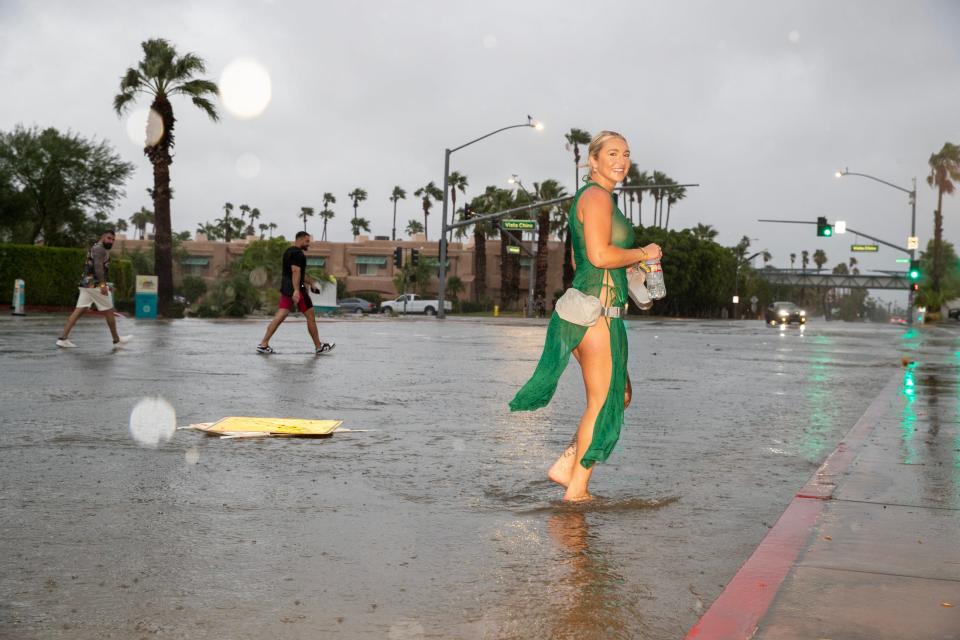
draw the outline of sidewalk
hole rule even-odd
[[[688,640],[885,639],[960,639],[960,430],[958,426],[958,353],[954,347],[943,353],[955,360],[911,365],[896,374],[832,454],[795,497],[767,536],[688,635]]]

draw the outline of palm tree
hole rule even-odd
[[[406,191],[399,186],[394,186],[392,193],[389,199],[393,202],[393,219],[391,240],[396,241],[396,220],[397,202],[401,199],[406,199]]]
[[[361,230],[363,230],[370,234],[370,225],[369,221],[365,218],[359,217],[361,218],[355,217],[351,222],[352,230],[354,238],[358,237]]]
[[[231,241],[233,226],[230,214],[234,208],[234,204],[227,202],[223,205],[224,215],[222,218],[217,220],[217,222],[221,228],[221,231],[227,243]]]
[[[358,187],[347,195],[352,199],[352,204],[354,211],[354,216],[351,224],[354,232],[354,240],[359,234],[357,228],[364,228],[363,226],[357,224],[357,211],[359,204],[367,199],[367,192],[363,189]],[[366,228],[369,234],[369,224],[367,221]]]
[[[240,228],[245,231],[248,227],[245,218],[249,213],[251,209],[248,204],[241,204],[237,209],[241,212],[240,219]],[[244,235],[249,235],[248,233]]]
[[[662,203],[665,198],[667,190],[666,186],[662,186],[651,189],[651,194],[654,199],[654,209],[653,226],[662,226],[663,221],[662,210]],[[673,181],[665,174],[658,171],[654,171],[651,181],[651,185],[670,185]]]
[[[934,225],[933,256],[931,272],[931,290],[938,294],[941,289],[941,283],[945,270],[942,247],[943,223],[942,207],[944,194],[951,195],[955,192],[956,188],[954,181],[960,181],[960,146],[947,142],[940,151],[931,155],[928,161],[931,171],[927,178],[928,185],[938,190],[937,207],[934,212]]]
[[[553,229],[557,236],[563,240],[564,246],[563,254],[564,258],[562,269],[562,285],[565,290],[571,286],[574,276],[574,271],[572,253],[572,238],[569,226],[569,214],[568,210],[562,207],[558,207],[554,211]]]
[[[310,207],[301,207],[301,212],[298,217],[303,219],[304,227],[304,232],[308,231],[307,230],[307,222],[308,218],[314,216],[314,208]]]
[[[535,271],[534,300],[546,299],[546,284],[548,268],[548,241],[551,234],[551,218],[555,211],[564,209],[561,204],[547,206],[537,209],[538,232]],[[549,179],[539,183],[533,182],[534,194],[537,200],[545,201],[566,196],[568,192],[555,180]]]
[[[272,239],[272,237],[273,231],[277,229],[278,225],[272,222],[268,224],[269,232],[269,238]]]
[[[860,272],[858,266],[857,268],[858,262],[855,257],[850,257],[849,261],[850,271],[853,275],[859,275]]]
[[[685,198],[687,188],[679,186],[674,186],[667,189],[667,214],[665,228],[669,229],[670,213],[672,205]]]
[[[115,231],[119,233],[127,231],[129,229],[128,222],[122,218],[118,218],[113,226]]]
[[[825,253],[822,249],[819,249],[814,252],[813,257],[813,261],[817,267],[817,274],[821,271],[822,267],[828,260],[828,259]],[[852,262],[856,259],[851,258]]]
[[[130,216],[129,220],[134,227],[139,233],[140,239],[144,239],[145,235],[145,229],[147,224],[153,224],[155,216],[153,212],[143,207],[139,211]]]
[[[695,238],[699,240],[712,240],[717,237],[718,231],[710,225],[705,225],[699,222],[696,227],[692,230]]]
[[[336,203],[336,198],[331,192],[325,192],[322,197],[323,207],[319,214],[323,221],[323,225],[321,241],[327,241],[327,229],[328,223],[335,215],[334,211],[329,208],[329,205]]]
[[[474,302],[483,302],[487,296],[486,267],[487,263],[486,252],[486,239],[496,237],[499,233],[499,226],[495,221],[485,220],[473,224],[474,244],[474,262],[473,266],[474,278]],[[477,214],[493,213],[497,211],[498,191],[503,191],[494,186],[488,186],[483,194],[473,199],[470,204],[470,210]]]
[[[419,233],[423,233],[424,229],[423,225],[418,221],[414,219],[410,219],[406,227],[405,232],[409,238]]]
[[[258,226],[260,233],[259,239],[262,241],[266,232],[269,228],[269,225],[265,223],[260,223]]]
[[[810,261],[810,253],[806,250],[801,251],[801,259],[802,269],[804,273]]]
[[[254,223],[261,218],[261,213],[258,208],[254,207],[249,211],[248,216],[249,224],[248,226],[249,234],[254,234]]]
[[[581,156],[580,151],[580,145],[588,145],[591,141],[592,137],[587,131],[575,128],[571,128],[565,136],[567,143],[566,147],[568,151],[572,150],[574,155],[575,169],[575,181],[574,186],[575,190],[579,188],[580,184],[579,172]]]
[[[626,179],[624,183],[626,186],[637,187],[645,186],[651,183],[647,172],[640,172],[637,167],[636,163],[631,162]],[[629,207],[630,211],[629,216],[632,225],[633,223],[633,202],[637,201],[637,224],[642,227],[642,198],[643,190],[639,189],[631,189],[629,192]]]
[[[428,216],[434,201],[442,201],[444,197],[443,192],[431,181],[426,185],[418,189],[414,192],[414,196],[421,198],[424,216],[424,234],[426,240],[428,237]]]
[[[767,268],[768,264],[772,259],[772,255],[768,250],[764,250],[761,255],[762,259],[764,263],[764,268]]]
[[[461,193],[465,194],[465,190],[468,185],[468,180],[466,176],[455,171],[448,175],[448,184],[450,189],[451,205],[451,209],[455,211],[456,209],[456,192],[458,188]],[[452,231],[451,233],[451,241],[452,239]]]
[[[193,53],[178,54],[170,43],[162,39],[151,39],[142,43],[143,58],[136,67],[128,68],[120,80],[120,92],[114,97],[113,106],[116,113],[121,115],[132,106],[137,96],[142,93],[152,97],[151,113],[157,115],[162,125],[158,135],[147,141],[144,150],[153,167],[153,190],[155,221],[155,271],[158,276],[158,306],[161,313],[166,314],[173,300],[172,249],[170,167],[174,142],[174,113],[169,97],[176,95],[186,96],[214,122],[219,121],[219,115],[210,97],[217,95],[218,89],[214,82],[195,77],[206,72],[205,61]]]
[[[791,253],[789,257],[790,259],[791,269],[795,268],[796,255],[795,253]]]

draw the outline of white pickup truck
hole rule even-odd
[[[385,301],[381,303],[380,307],[381,313],[423,313],[427,315],[435,315],[439,306],[439,301],[436,299],[425,299],[415,294],[409,293],[400,296],[394,300]],[[444,308],[447,312],[452,310],[452,306],[450,300],[444,300]]]

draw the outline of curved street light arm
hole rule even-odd
[[[842,176],[850,175],[864,177],[878,182],[912,195],[915,191],[907,189],[882,179],[866,174],[854,172],[845,169],[839,174]]]
[[[470,141],[454,148],[448,150],[448,153],[452,153],[471,145],[484,139],[492,136],[501,132],[515,128],[528,127],[537,127],[533,121],[527,123],[508,126],[496,130]]]

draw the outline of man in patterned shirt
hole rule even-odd
[[[75,344],[69,340],[69,334],[80,317],[90,309],[91,305],[95,305],[98,310],[103,312],[112,336],[114,345],[118,346],[127,342],[133,337],[129,335],[121,336],[117,332],[116,320],[113,311],[113,301],[108,282],[110,259],[109,252],[115,240],[114,230],[107,230],[88,251],[79,287],[79,295],[75,310],[70,316],[56,344],[62,348],[76,348]]]

